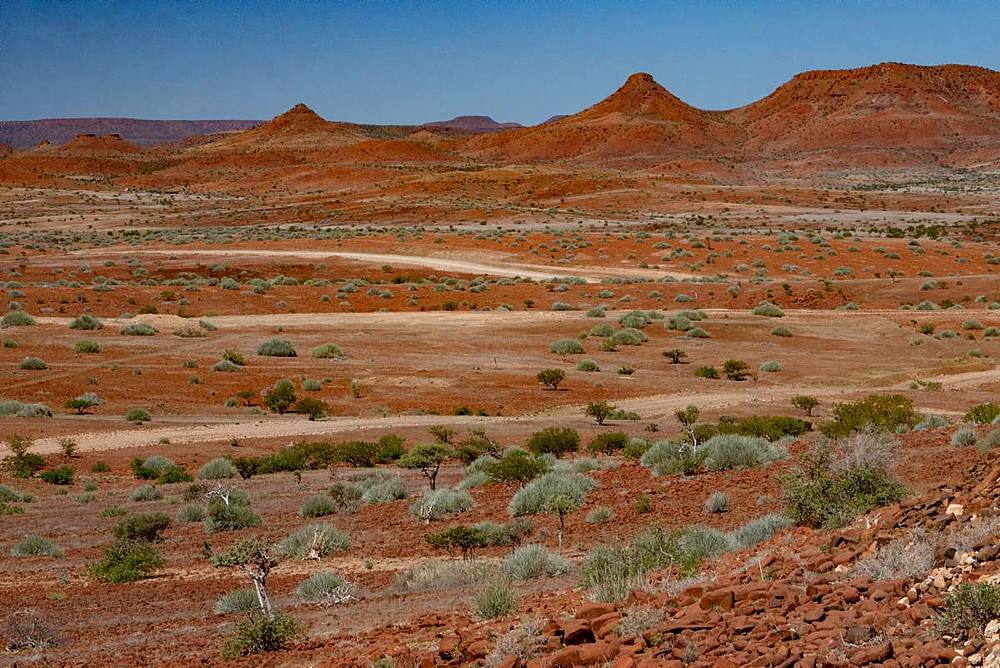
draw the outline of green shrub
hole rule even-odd
[[[786,327],[780,326],[772,329],[770,333],[774,336],[783,337],[791,337],[792,335],[790,331]]]
[[[165,563],[153,546],[146,542],[116,541],[106,551],[101,561],[90,565],[91,575],[100,582],[109,583],[121,583],[137,581],[148,577]]]
[[[150,421],[151,417],[149,412],[147,409],[140,407],[134,407],[129,409],[125,415],[125,420],[137,424]]]
[[[597,338],[606,338],[612,336],[614,332],[613,327],[607,323],[602,323],[595,325],[589,330],[588,335]]]
[[[982,632],[988,623],[1000,616],[1000,587],[992,583],[982,582],[977,583],[963,582],[947,595],[945,611],[938,621],[938,629],[941,633],[960,638],[965,638]]]
[[[102,349],[101,345],[96,341],[84,339],[76,342],[73,349],[75,353],[82,354],[93,354],[100,353]]]
[[[692,338],[710,338],[709,332],[700,327],[694,327],[686,331],[686,336]]]
[[[116,538],[127,541],[158,542],[162,541],[162,533],[170,526],[170,520],[165,514],[157,512],[149,512],[136,514],[123,519],[114,527],[114,534]]]
[[[36,535],[28,535],[14,545],[10,551],[13,556],[20,557],[45,556],[59,558],[64,555],[64,551],[55,543],[51,540],[45,537]]]
[[[94,330],[101,329],[103,325],[100,320],[88,314],[84,314],[72,320],[69,325],[69,329],[84,330]]]
[[[989,402],[972,407],[966,413],[963,419],[967,422],[975,424],[989,424],[996,420],[1000,414],[1000,407],[990,402]]]
[[[721,377],[718,370],[713,367],[709,366],[698,367],[694,372],[694,375],[697,377],[709,379],[717,379]]]
[[[623,432],[602,432],[593,438],[587,448],[592,452],[606,454],[612,454],[625,448],[629,442],[629,436]]]
[[[312,354],[313,358],[319,358],[323,359],[328,358],[341,358],[345,356],[341,348],[337,345],[332,343],[324,344],[313,349]]]
[[[599,372],[600,368],[597,362],[591,359],[587,358],[580,361],[576,366],[576,370],[582,372]]]
[[[541,545],[526,545],[516,549],[504,559],[501,565],[502,572],[508,577],[514,580],[527,580],[545,577],[553,577],[567,573],[571,570],[570,564],[562,557],[549,551]]]
[[[640,330],[632,328],[625,328],[614,333],[609,340],[612,346],[618,346],[622,345],[637,346],[648,340],[648,337]]]
[[[28,356],[23,358],[19,364],[19,368],[23,370],[44,370],[48,368],[47,363],[43,360],[37,357]]]
[[[860,515],[902,499],[906,491],[904,486],[890,475],[884,466],[877,463],[851,462],[835,463],[830,447],[820,447],[803,456],[800,466],[784,479],[784,496],[787,513],[795,523],[816,528],[834,528],[846,525]]]
[[[255,590],[249,587],[245,587],[227,593],[221,596],[216,602],[214,606],[214,613],[218,615],[234,613],[235,612],[251,612],[260,610],[260,603]]]
[[[67,466],[62,466],[55,469],[45,471],[40,474],[42,480],[50,484],[66,486],[73,484],[74,470]]]
[[[570,453],[575,452],[579,449],[580,437],[578,432],[572,428],[560,427],[549,427],[535,433],[529,438],[527,446],[530,451],[536,454],[551,454],[557,457]]]
[[[470,495],[465,490],[441,489],[429,490],[422,496],[412,503],[409,509],[414,516],[425,521],[436,521],[453,515],[471,510],[474,504]]]
[[[1000,446],[1000,429],[994,429],[981,439],[980,440],[977,446],[980,451],[985,452],[997,447]]]
[[[560,355],[577,354],[581,354],[585,351],[582,345],[577,339],[562,339],[554,341],[550,345],[550,352],[552,352]]]
[[[230,500],[229,504],[216,497],[209,499],[204,525],[207,532],[217,533],[261,526],[261,518],[250,508],[248,495],[233,489],[230,493]]]
[[[37,403],[25,403],[14,400],[0,400],[0,415],[6,416],[27,417],[52,417],[52,411],[45,404]]]
[[[140,502],[158,500],[162,499],[163,497],[162,493],[158,487],[154,485],[144,485],[132,490],[129,496],[130,500],[134,502]]]
[[[913,409],[912,401],[903,395],[870,395],[866,399],[836,405],[833,410],[833,420],[822,425],[820,429],[824,435],[833,438],[840,438],[867,429],[892,433],[902,429],[912,428],[921,418]]]
[[[482,620],[494,619],[511,614],[515,611],[517,604],[516,592],[510,584],[501,579],[490,584],[475,596],[473,607],[475,615]]]
[[[524,484],[534,479],[548,470],[549,466],[542,457],[532,454],[517,448],[512,448],[505,452],[502,458],[489,463],[484,467],[484,471],[489,481],[496,483],[505,483],[514,482]]]
[[[285,613],[277,612],[271,619],[262,614],[254,614],[249,619],[239,622],[233,635],[224,642],[222,649],[223,658],[230,660],[243,656],[251,656],[261,653],[281,650],[296,637],[302,633],[302,627],[300,623]]]
[[[0,484],[0,503],[19,502],[31,502],[35,498],[30,494],[21,492],[4,484]]]
[[[767,361],[761,364],[759,368],[760,372],[766,372],[770,373],[774,372],[781,371],[783,367],[779,362],[772,360],[771,361]]]
[[[198,470],[196,477],[201,480],[210,480],[229,479],[235,477],[238,472],[232,461],[224,457],[220,457],[209,461]]]
[[[778,306],[769,302],[763,302],[752,311],[754,315],[769,317],[784,317],[784,311]]]
[[[274,338],[260,344],[257,349],[256,354],[260,356],[285,357],[296,357],[297,353],[288,339]]]
[[[221,360],[210,367],[213,372],[224,372],[229,373],[238,371],[242,368],[234,363],[227,360]]]
[[[4,328],[16,326],[32,326],[36,325],[35,319],[26,312],[20,309],[14,309],[5,314],[0,320],[0,327]]]
[[[692,564],[698,564],[704,561],[718,556],[733,549],[734,545],[732,539],[726,534],[712,527],[695,526],[687,528],[683,531],[679,541],[679,545],[682,561]]]
[[[158,330],[152,326],[142,323],[128,324],[120,330],[121,335],[132,336],[152,336],[156,334]]]
[[[327,493],[331,500],[336,511],[341,513],[352,514],[359,511],[362,505],[363,490],[360,486],[347,482],[337,482],[328,489]]]
[[[323,558],[337,551],[341,551],[350,547],[350,538],[331,524],[319,522],[305,526],[295,531],[278,544],[278,551],[282,556],[299,559],[318,559]]]

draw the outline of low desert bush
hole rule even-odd
[[[75,343],[73,349],[75,353],[82,354],[96,354],[101,352],[102,348],[99,342],[87,339],[83,339]]]
[[[105,583],[117,583],[132,582],[146,578],[163,565],[164,561],[157,551],[151,544],[144,542],[123,541],[119,540],[107,548],[104,557],[98,562],[91,564],[90,571],[94,578]]]
[[[706,467],[710,470],[715,471],[754,467],[764,465],[788,456],[787,448],[780,444],[772,443],[764,438],[745,436],[738,434],[721,434],[710,439],[701,446],[701,453],[704,457]]]
[[[723,492],[719,491],[714,491],[705,502],[704,505],[706,512],[713,514],[726,512],[729,507],[729,496]]]
[[[606,506],[599,506],[589,511],[585,519],[588,523],[595,524],[604,524],[611,520],[614,514],[612,509]]]
[[[255,590],[250,587],[244,587],[227,593],[218,598],[214,606],[214,613],[218,615],[235,613],[240,612],[260,611],[260,603]]]
[[[315,358],[325,359],[330,358],[341,358],[345,356],[342,350],[337,344],[328,343],[317,347],[312,350],[312,356]]]
[[[347,581],[332,571],[322,570],[313,574],[296,586],[294,592],[298,597],[307,602],[327,606],[345,604],[357,600],[361,597],[360,589],[355,585]]]
[[[64,551],[55,543],[51,540],[45,537],[36,535],[28,535],[14,545],[10,551],[13,556],[18,557],[22,557],[45,556],[58,558],[64,556]]]
[[[231,460],[223,457],[219,457],[209,461],[198,470],[196,477],[201,480],[210,480],[229,479],[236,476],[238,472]]]
[[[159,488],[155,485],[144,485],[132,490],[129,495],[130,501],[137,502],[141,502],[159,500],[163,498],[163,495]]]
[[[313,518],[326,516],[335,513],[337,509],[332,499],[327,495],[316,495],[305,499],[300,510],[300,515]]]
[[[48,368],[47,362],[37,357],[27,356],[20,361],[19,368],[23,370],[44,370]]]
[[[320,559],[333,553],[350,547],[350,538],[331,524],[321,522],[308,525],[293,532],[278,545],[278,552],[283,556],[300,559]]]
[[[113,531],[116,538],[127,541],[158,542],[162,541],[162,533],[170,526],[170,520],[165,514],[157,512],[147,512],[129,516],[123,519],[115,526]]]
[[[581,354],[585,351],[582,345],[577,339],[562,339],[554,341],[550,345],[550,352],[552,352],[560,355],[577,354]]]
[[[475,596],[473,603],[473,609],[476,616],[482,620],[494,619],[511,614],[516,610],[517,602],[516,592],[509,582],[501,579],[489,584]]]
[[[259,356],[284,357],[296,357],[297,353],[289,340],[285,339],[275,338],[260,344],[257,349],[256,354]]]
[[[957,447],[970,447],[976,445],[977,437],[975,430],[969,427],[961,427],[952,434],[950,438],[951,445]]]
[[[379,504],[405,498],[406,494],[404,483],[398,475],[378,471],[355,481],[363,489],[362,501],[367,504]]]
[[[412,503],[409,509],[414,516],[425,521],[436,521],[457,514],[471,510],[474,504],[470,495],[464,490],[447,489],[427,490],[420,498]]]
[[[1000,586],[986,582],[972,583],[966,582],[961,584],[948,594],[946,601],[946,608],[938,622],[938,628],[941,633],[960,638],[964,638],[982,632],[988,623],[1000,616]]]
[[[135,323],[127,325],[120,330],[120,335],[133,336],[152,336],[156,334],[158,330],[152,326],[142,323]]]
[[[548,427],[531,435],[527,443],[528,450],[536,454],[551,454],[557,457],[579,450],[580,438],[579,433],[572,428],[560,427]]]
[[[501,564],[501,570],[508,577],[514,580],[527,580],[545,577],[553,577],[567,573],[571,568],[568,562],[562,557],[549,551],[544,546],[532,544],[519,547],[506,557]]]
[[[252,615],[249,619],[239,622],[233,635],[224,642],[222,649],[223,658],[230,660],[243,656],[251,656],[264,652],[276,651],[282,649],[296,637],[302,633],[302,625],[286,613],[278,612],[269,618],[262,614]]]

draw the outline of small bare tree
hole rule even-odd
[[[692,454],[697,454],[698,444],[697,435],[695,430],[695,426],[698,421],[700,414],[700,410],[695,406],[691,405],[683,410],[679,410],[675,412],[675,417],[691,441],[690,447]]]
[[[219,567],[233,567],[238,568],[252,580],[262,614],[268,619],[272,619],[274,614],[266,588],[266,581],[270,572],[278,565],[278,559],[275,552],[274,546],[261,540],[257,537],[251,537],[236,541],[227,552],[213,557],[213,563]]]

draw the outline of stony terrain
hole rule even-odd
[[[253,128],[152,146],[121,133],[99,132],[0,154],[0,368],[0,594],[4,665],[545,666],[1000,666],[1000,508],[1000,365],[1000,111],[998,73],[973,67],[884,64],[856,70],[803,73],[758,102],[725,113],[696,110],[643,73],[589,109],[525,129],[470,116],[422,126],[376,126],[323,119],[303,104]],[[271,559],[265,585],[272,617],[253,591],[245,550]]]

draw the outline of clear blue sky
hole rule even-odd
[[[284,2],[0,0],[0,119],[89,116],[125,116],[145,118],[270,118],[302,100],[328,119],[383,123],[416,123],[472,113],[529,123],[581,109],[610,93],[633,71],[647,71],[685,101],[703,108],[732,108],[761,98],[794,74],[807,69],[852,67],[890,60],[923,64],[962,63],[1000,69],[1000,3],[996,0],[831,0],[644,2],[611,1],[463,2]]]

